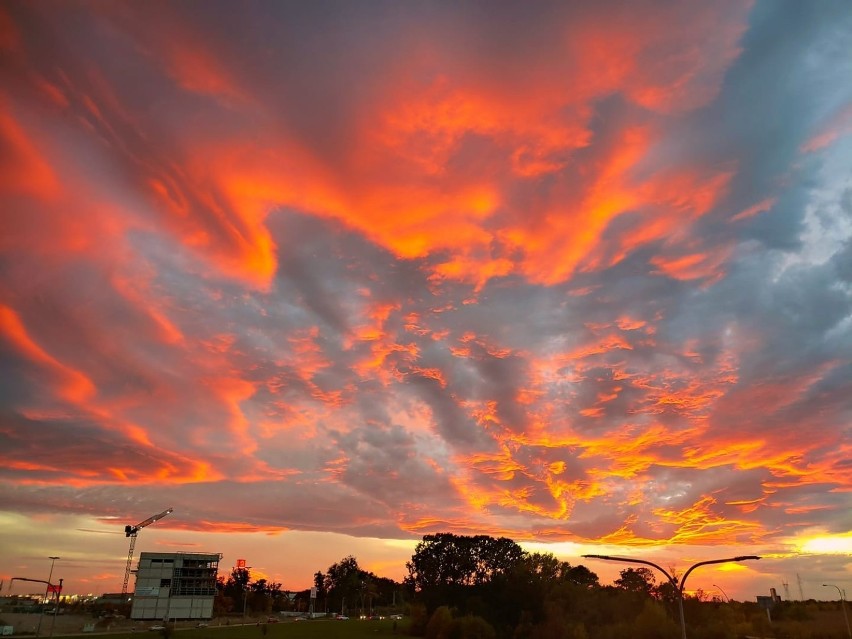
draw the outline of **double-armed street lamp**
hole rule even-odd
[[[657,569],[662,573],[677,592],[682,639],[686,639],[686,630],[683,603],[683,594],[685,583],[687,578],[694,569],[700,566],[723,563],[738,562],[749,560],[759,560],[761,557],[752,555],[704,561],[695,564],[688,568],[681,578],[680,583],[677,582],[676,578],[660,566],[652,562],[640,559],[623,557],[616,557],[605,555],[588,554],[581,557],[585,558],[589,558],[629,563],[635,563],[647,565]]]
[[[850,629],[850,623],[847,615],[844,598],[844,592],[837,585],[831,584],[821,584],[825,587],[831,587],[835,588],[838,592],[840,597],[840,604],[843,614],[847,630],[848,636],[852,639],[852,629]]]

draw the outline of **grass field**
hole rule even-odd
[[[181,621],[171,633],[171,639],[315,639],[322,638],[335,639],[392,638],[394,634],[394,623],[396,623],[396,634],[402,637],[408,634],[409,619],[396,621],[388,619],[360,620],[356,619],[338,620],[331,618],[303,619],[295,622],[292,618],[285,618],[276,623],[258,624],[250,619],[245,625],[239,620],[213,619],[208,627],[195,628],[195,622]],[[163,639],[163,632],[147,630],[156,621],[134,622],[125,620],[111,630],[97,627],[95,632],[82,633],[83,628],[94,621],[91,617],[82,615],[59,616],[56,628],[52,628],[54,619],[46,617],[41,621],[41,639],[67,637],[75,637],[81,639]],[[39,615],[13,614],[2,614],[0,618],[0,624],[14,627],[14,636],[34,638]]]
[[[204,633],[210,628],[185,631],[180,633],[180,639],[364,639],[372,637],[392,637],[394,633],[394,620],[354,620],[314,619],[297,622],[285,622],[267,625],[266,635],[263,634],[263,627],[252,626],[216,628]],[[404,635],[408,624],[403,621],[397,621],[397,634]]]
[[[172,639],[363,639],[380,637],[407,636],[407,621],[396,621],[396,633],[394,633],[394,620],[353,620],[315,619],[296,622],[286,621],[258,626],[253,624],[244,625],[214,626],[204,628],[180,629],[172,633]],[[162,633],[155,631],[135,632],[97,633],[88,636],[99,639],[162,639]]]

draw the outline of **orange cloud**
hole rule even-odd
[[[852,132],[852,104],[847,104],[821,125],[817,132],[802,145],[801,151],[805,153],[811,153],[827,147],[834,143],[839,138]]]
[[[193,531],[200,531],[216,533],[246,533],[259,532],[269,534],[279,534],[287,531],[288,527],[278,526],[256,525],[243,522],[213,521],[202,520],[190,522],[192,524],[183,526],[170,522],[172,528],[182,528]]]
[[[173,46],[169,48],[166,54],[168,59],[167,63],[169,72],[180,86],[186,90],[240,102],[247,100],[243,90],[239,88],[234,80],[214,58],[209,51],[204,50],[197,42],[191,43],[182,38],[180,42],[172,42]]]
[[[743,210],[732,217],[730,221],[733,222],[749,218],[772,209],[777,202],[777,198],[769,197]]]
[[[49,374],[59,382],[58,394],[67,400],[76,403],[83,403],[93,398],[97,392],[95,386],[85,374],[59,361],[42,348],[29,334],[26,328],[15,311],[7,306],[0,304],[0,330],[13,346],[23,355],[36,364],[46,369]]]
[[[659,271],[674,279],[685,280],[705,279],[711,283],[719,280],[724,274],[720,267],[730,254],[730,250],[720,251],[712,255],[704,254],[692,254],[670,259],[663,256],[658,256],[651,259],[651,264],[657,267]]]
[[[717,3],[685,2],[673,8],[639,3],[623,6],[608,14],[604,21],[594,12],[568,29],[572,50],[583,62],[583,68],[596,71],[584,78],[599,91],[608,88],[622,88],[633,101],[646,108],[666,113],[687,111],[702,106],[714,98],[720,89],[725,72],[741,51],[739,42],[747,27],[746,19],[751,3]]]
[[[706,496],[686,508],[679,510],[672,510],[660,508],[654,510],[654,514],[664,522],[674,524],[678,531],[670,538],[671,543],[706,544],[756,543],[768,532],[759,523],[743,519],[739,520],[713,513],[714,497]]]
[[[4,100],[0,96],[0,136],[5,150],[0,161],[0,189],[7,193],[19,193],[39,198],[55,200],[59,191],[57,178],[54,171],[33,140],[13,116]]]

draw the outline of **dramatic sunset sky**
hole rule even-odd
[[[852,8],[847,0],[738,2],[184,2],[3,2],[0,13],[0,579],[47,578],[52,555],[69,593],[121,591],[128,546],[122,529],[172,506],[175,512],[140,533],[135,551],[221,551],[225,571],[244,558],[254,573],[298,590],[347,554],[378,575],[401,580],[417,540],[436,532],[501,536],[593,570],[608,584],[627,566],[579,558],[583,553],[630,554],[682,571],[696,561],[753,553],[762,561],[694,571],[687,586],[746,600],[788,583],[790,597],[837,598],[826,582],[852,589]]]

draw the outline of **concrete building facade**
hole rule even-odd
[[[212,619],[218,567],[222,555],[218,553],[160,553],[142,552],[139,559],[130,618],[141,620]]]

